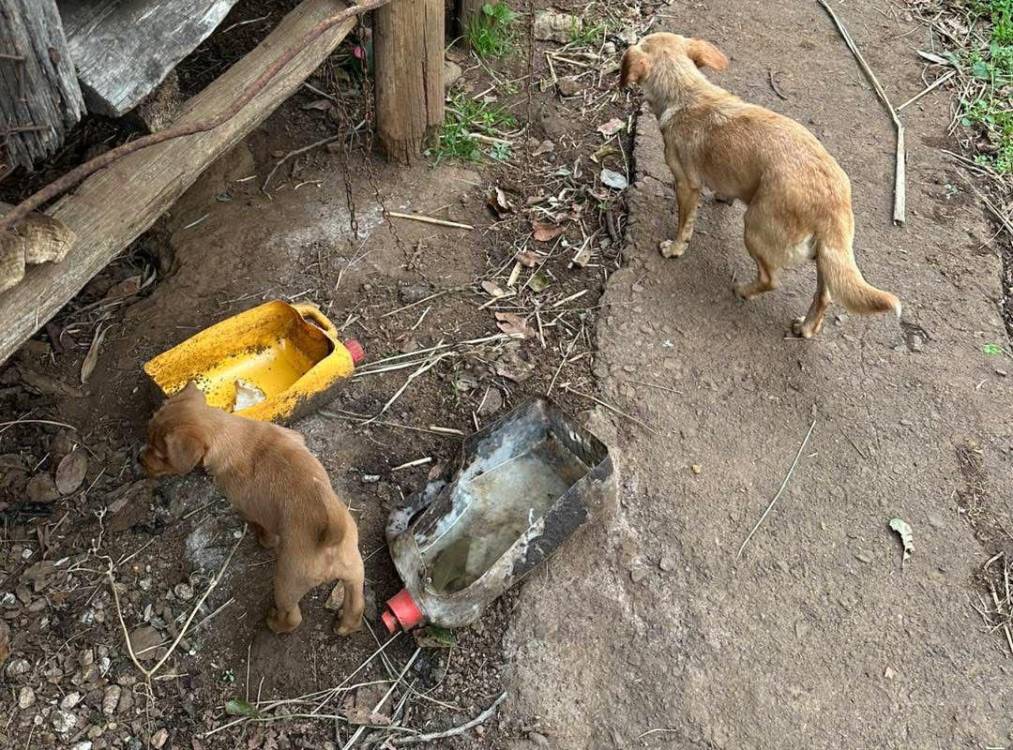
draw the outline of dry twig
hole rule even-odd
[[[507,692],[503,691],[487,709],[473,719],[452,729],[441,732],[415,736],[395,741],[395,747],[427,743],[437,740],[459,735],[483,723],[491,717],[507,696]]]

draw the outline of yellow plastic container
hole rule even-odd
[[[172,395],[193,380],[205,394],[209,404],[245,417],[266,421],[287,421],[304,415],[334,397],[337,383],[353,373],[355,365],[365,357],[357,340],[342,342],[334,325],[313,305],[271,301],[217,323],[146,363],[143,369],[163,395]],[[239,402],[260,400],[237,410],[237,397]]]

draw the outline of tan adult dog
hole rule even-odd
[[[693,233],[702,186],[706,186],[725,199],[738,199],[749,205],[745,215],[745,246],[758,267],[756,281],[735,286],[735,293],[748,300],[777,287],[779,269],[810,259],[816,259],[818,288],[806,316],[793,321],[792,331],[806,339],[819,333],[832,295],[855,313],[902,312],[898,297],[868,285],[856,264],[853,251],[854,224],[849,178],[811,132],[789,118],[744,101],[708,81],[698,68],[706,66],[721,71],[729,65],[725,54],[708,42],[668,33],[654,33],[629,48],[622,59],[621,86],[640,84],[664,135],[666,161],[675,177],[678,207],[677,238],[661,243],[660,249],[665,258],[683,255]]]
[[[352,515],[334,493],[325,469],[309,451],[301,434],[286,428],[233,415],[207,405],[203,393],[192,383],[166,401],[149,422],[147,446],[141,451],[140,462],[150,477],[186,474],[202,464],[239,514],[249,523],[262,547],[278,549],[274,584],[274,605],[267,614],[267,626],[275,633],[292,632],[302,621],[299,602],[306,592],[322,583],[341,579],[344,589],[344,606],[336,631],[341,636],[362,628],[364,569],[358,546],[358,531]]]

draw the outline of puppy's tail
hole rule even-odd
[[[831,244],[820,242],[816,249],[816,263],[826,282],[832,296],[839,301],[851,312],[863,314],[879,313],[893,311],[899,320],[903,308],[898,298],[893,294],[876,288],[867,283],[856,263],[850,243],[846,242]]]

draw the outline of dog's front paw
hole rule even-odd
[[[283,634],[292,632],[298,627],[302,620],[301,613],[298,608],[282,613],[278,611],[275,607],[271,607],[268,611],[266,619],[266,624],[271,631],[276,634]]]
[[[662,256],[668,258],[674,258],[681,257],[685,252],[688,246],[688,242],[682,242],[670,240],[666,240],[659,244],[659,250]]]
[[[800,317],[793,320],[791,327],[792,334],[797,337],[807,339],[812,338],[817,331],[805,324],[805,317]]]
[[[363,621],[361,615],[360,617],[351,622],[339,621],[335,628],[335,633],[340,636],[347,636],[362,629]]]
[[[753,284],[733,284],[733,293],[741,300],[747,301],[751,299],[755,296],[753,289]]]

